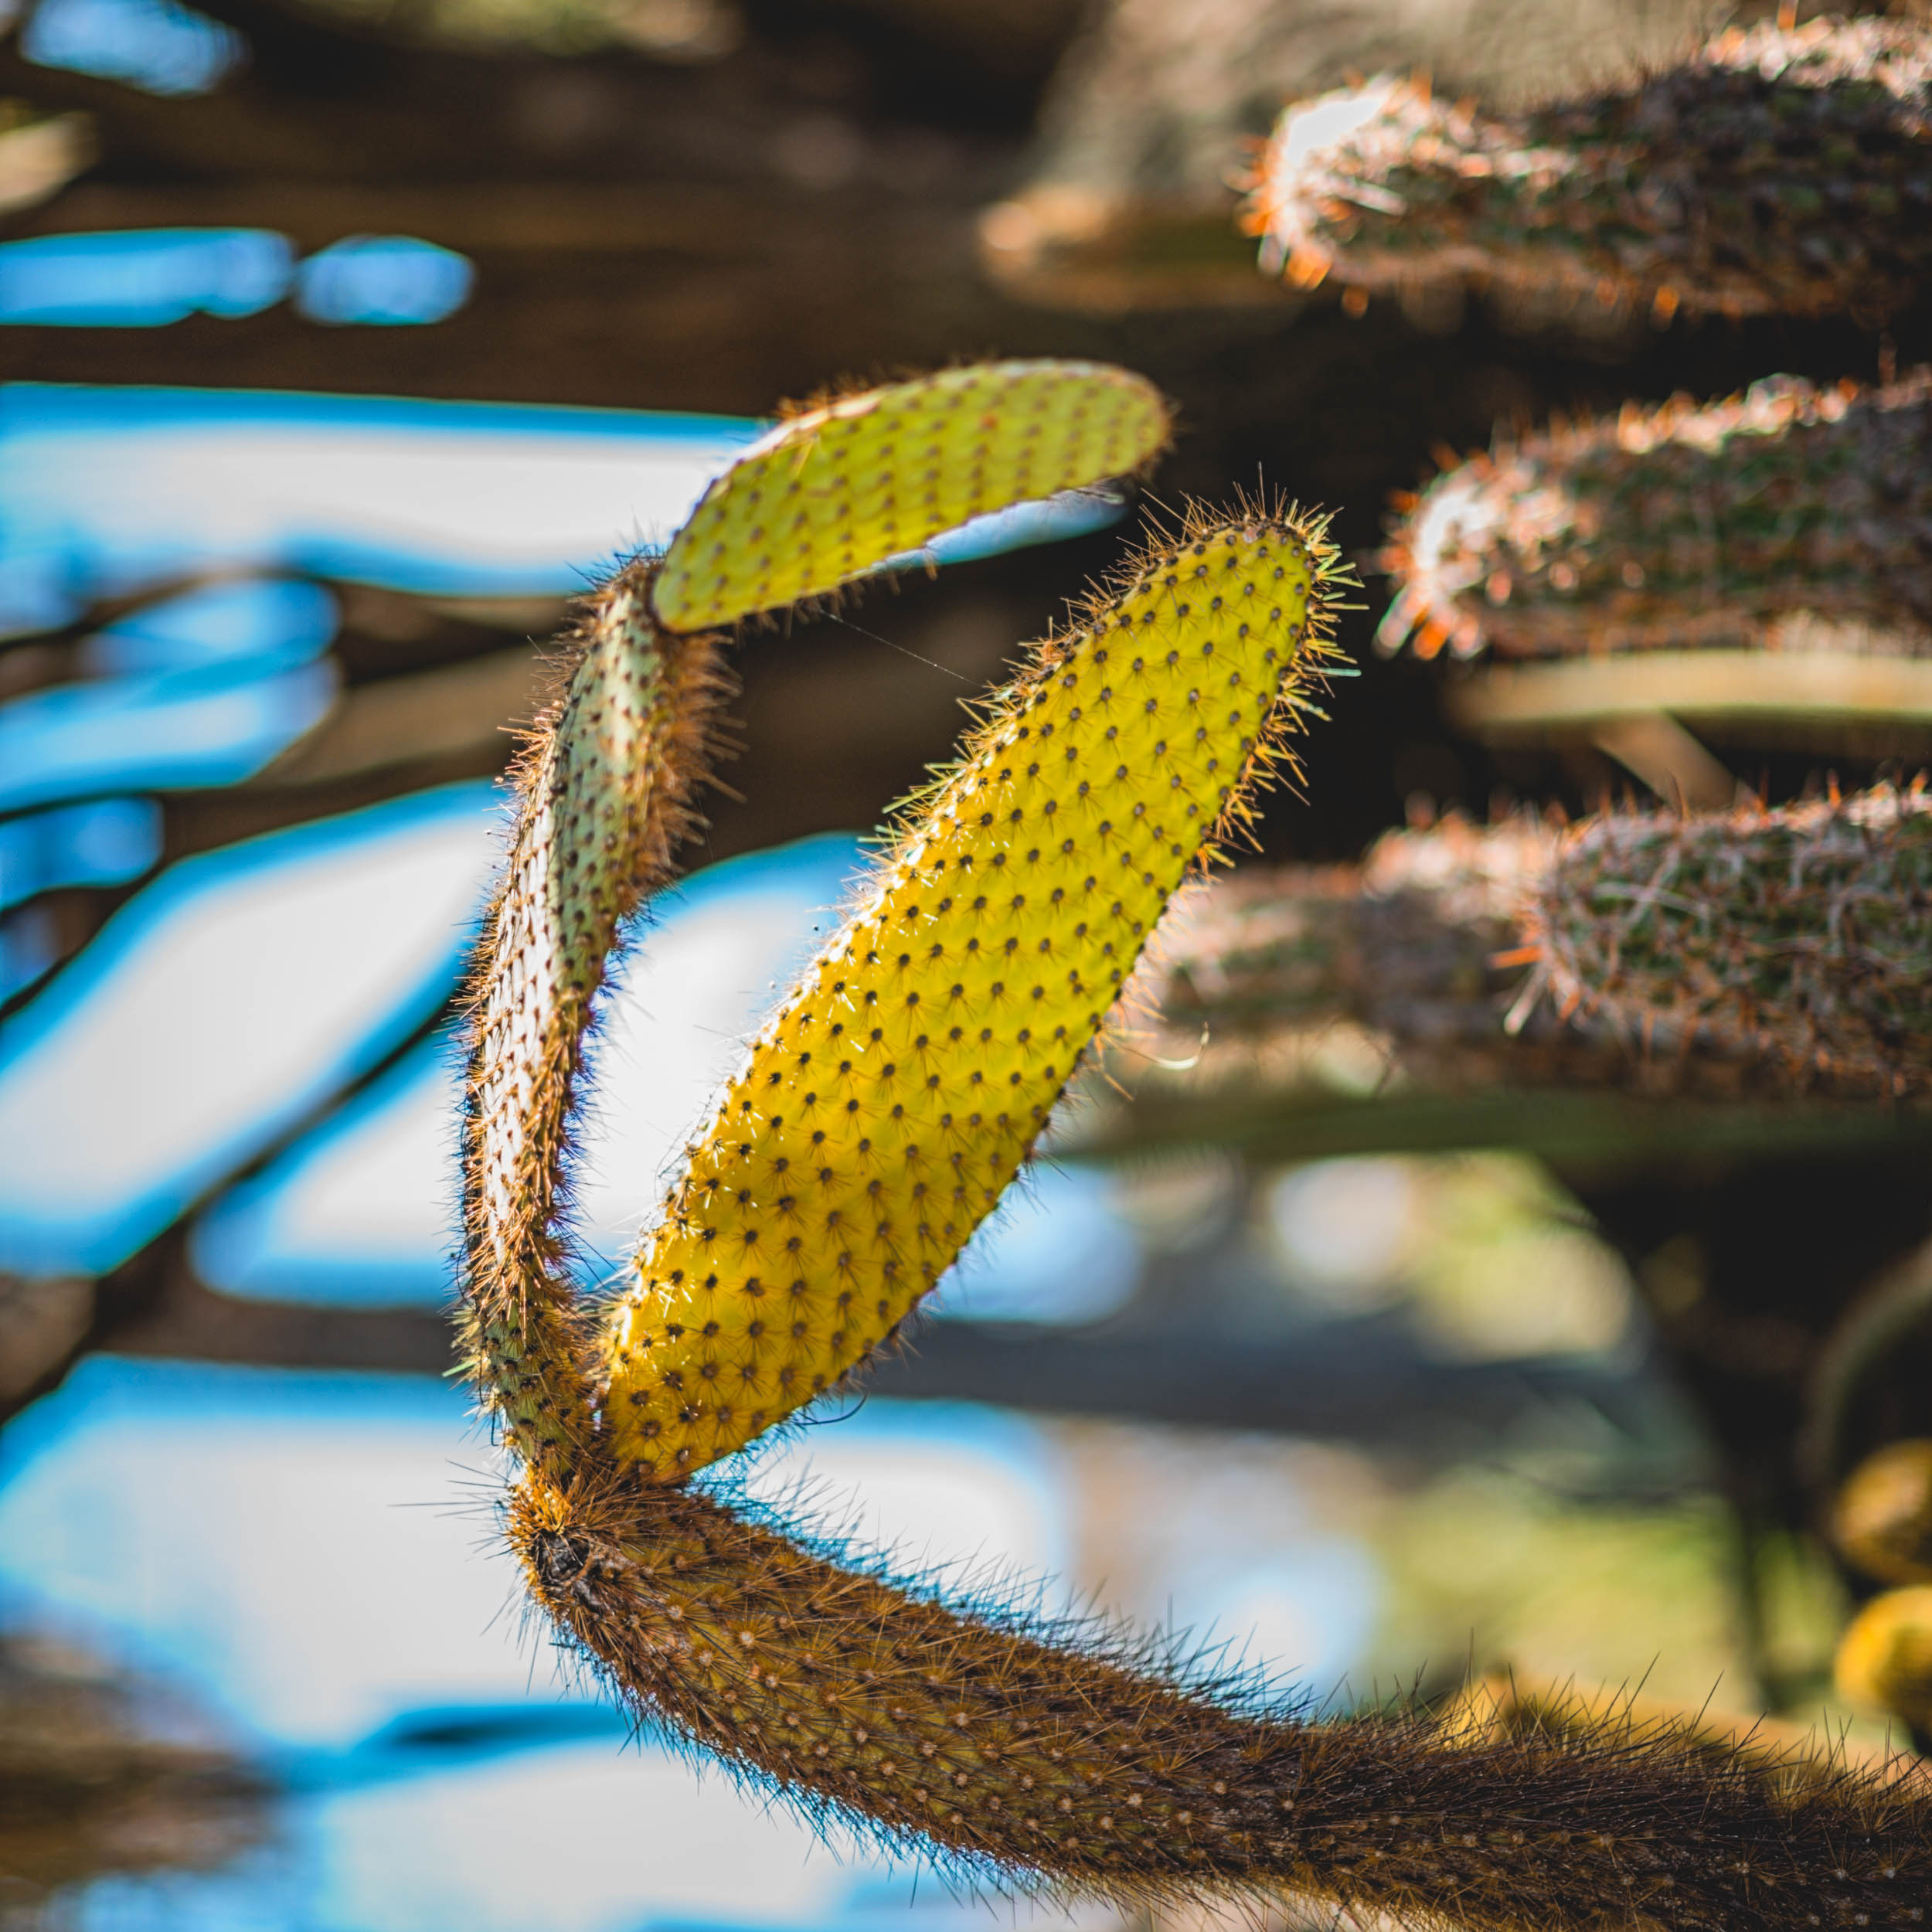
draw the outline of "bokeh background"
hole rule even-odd
[[[0,1925],[380,1932],[944,1927],[1040,1914],[960,1899],[930,1872],[834,1842],[614,1715],[522,1615],[492,1527],[498,1464],[449,1368],[452,997],[504,823],[498,784],[568,597],[619,556],[659,539],[782,396],[974,354],[1098,355],[1145,371],[1178,401],[1182,434],[1152,491],[1168,503],[1265,482],[1334,508],[1344,549],[1371,560],[1389,497],[1502,424],[1789,372],[1834,379],[1923,353],[1926,319],[1701,325],[1341,301],[1264,278],[1233,216],[1247,147],[1286,99],[1389,64],[1502,96],[1611,73],[1678,45],[1710,9],[1492,0],[37,0],[0,32]],[[924,1569],[1189,1632],[1335,1709],[1509,1669],[1881,1739],[1877,1716],[1831,1702],[1829,1656],[1847,1600],[1777,1465],[1820,1333],[1855,1281],[1922,1232],[1927,1137],[1910,1122],[1669,1138],[1628,1115],[1404,1112],[1373,1052],[1341,1029],[1310,1053],[1294,1104],[1243,1135],[1137,1131],[1130,1099],[1096,1088],[947,1284],[914,1346],[757,1458],[753,1487]],[[1046,517],[740,648],[737,759],[681,886],[652,906],[604,1026],[583,1189],[587,1283],[617,1264],[669,1155],[862,866],[861,836],[949,746],[968,697],[1132,539],[1134,509],[1107,529]],[[1369,649],[1386,595],[1372,568],[1304,783],[1270,800],[1253,859],[1348,860],[1386,828],[1531,799],[1583,811],[1636,781],[1584,736],[1485,743],[1447,721],[1440,670]],[[1743,781],[1788,798],[1822,768],[1801,730],[1719,750]],[[1833,752],[1847,785],[1923,755],[1923,729],[1899,725]]]

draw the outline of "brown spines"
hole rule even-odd
[[[566,1488],[529,1478],[513,1496],[509,1528],[537,1598],[630,1702],[811,1811],[940,1851],[976,1876],[1008,1882],[1021,1875],[1124,1900],[1204,1895],[1292,1896],[1406,1923],[1555,1932],[1648,1927],[1677,1932],[1911,1932],[1932,1896],[1932,1804],[1921,1774],[1888,1780],[1849,1768],[1798,1777],[1775,1751],[1716,1750],[1688,1723],[1638,1723],[1617,1713],[1594,1723],[1495,1736],[1406,1713],[1315,1724],[1291,1711],[1264,1711],[1094,1633],[1036,1632],[998,1607],[956,1607],[845,1564],[703,1494],[613,1471]]]
[[[706,772],[706,738],[727,684],[712,636],[666,634],[650,616],[651,563],[631,564],[587,599],[568,649],[566,688],[532,733],[518,772],[512,852],[475,959],[463,1137],[464,1225],[461,1269],[468,1354],[482,1396],[526,1460],[541,1464],[572,1455],[590,1436],[583,1375],[588,1335],[568,1272],[567,1162],[570,1114],[587,1028],[622,920],[672,874],[672,853],[692,826],[695,794]]]

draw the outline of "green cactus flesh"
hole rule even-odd
[[[1700,1045],[1774,1061],[1798,1085],[1841,1077],[1897,1094],[1925,1091],[1932,1080],[1932,797],[1886,788],[1848,800],[1684,818],[1668,814],[1608,817],[1580,826],[1564,841],[1529,910],[1528,938],[1540,951],[1539,979],[1561,1013],[1584,1012],[1614,1026],[1651,1054],[1664,1056]]]
[[[1391,290],[1447,278],[1565,292],[1580,299],[1730,314],[1880,313],[1910,301],[1932,266],[1932,29],[1915,21],[1824,20],[1725,30],[1688,61],[1617,90],[1509,117],[1433,98],[1426,84],[1386,76],[1291,107],[1273,136],[1253,189],[1247,225],[1263,237],[1263,260],[1306,287],[1330,276],[1362,290]]]
[[[1532,655],[1618,648],[1761,644],[1779,621],[1803,612],[1884,632],[1889,648],[1932,652],[1932,371],[1882,389],[1818,388],[1786,376],[1759,383],[1742,397],[1699,407],[1682,400],[1508,443],[1447,470],[1405,509],[1380,560],[1397,592],[1378,636],[1387,650],[1412,637],[1418,652]]]
[[[577,629],[564,640],[565,691],[538,724],[518,774],[518,815],[511,856],[486,921],[473,973],[471,1032],[463,1128],[464,1284],[468,1353],[481,1395],[526,1460],[547,1460],[581,1447],[590,1432],[580,1362],[587,1343],[567,1267],[566,1145],[581,1069],[583,1037],[621,920],[672,875],[672,853],[692,824],[711,723],[728,685],[713,636],[664,633],[649,611],[654,564],[631,565],[585,600]]]

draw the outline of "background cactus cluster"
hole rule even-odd
[[[1655,715],[1636,721],[1665,755],[1648,764],[1607,724],[1597,739],[1679,807],[1669,813],[1610,812],[1560,834],[1531,819],[1480,833],[1461,823],[1386,842],[1358,878],[1311,897],[1304,883],[1268,908],[1263,889],[1200,919],[1179,970],[1178,1011],[1345,1013],[1376,1028],[1408,1068],[1440,1082],[1618,1083],[1653,1092],[1922,1100],[1932,1091],[1932,829],[1922,784],[1685,815],[1685,771],[1708,801],[1731,780],[1668,714],[1671,683],[1658,682]],[[1923,294],[1932,226],[1932,33],[1921,19],[1792,19],[1726,30],[1689,57],[1614,87],[1507,115],[1434,97],[1423,80],[1388,75],[1290,107],[1258,167],[1247,216],[1267,270],[1308,288],[1333,279],[1355,313],[1369,294],[1469,287],[1572,315],[1847,316],[1869,326]],[[1562,675],[1574,722],[1594,672],[1615,653],[1728,651],[1742,706],[1754,652],[1923,658],[1932,634],[1927,513],[1932,503],[1932,427],[1927,372],[1891,378],[1874,387],[1771,376],[1726,401],[1674,400],[1532,433],[1519,425],[1398,503],[1381,564],[1392,584],[1381,647],[1497,660],[1495,672],[1461,673],[1464,693]],[[1883,1447],[1852,1477],[1837,1505],[1835,1542],[1854,1580],[1896,1585],[1859,1612],[1839,1650],[1840,1689],[1932,1726],[1932,1574],[1918,1568],[1922,1443]],[[1511,670],[1509,659],[1567,659],[1563,672]],[[1625,713],[1642,671],[1615,692]]]
[[[1932,36],[1912,21],[1816,20],[1798,27],[1767,23],[1723,32],[1695,56],[1621,87],[1507,117],[1434,97],[1425,82],[1389,75],[1297,105],[1282,118],[1259,168],[1248,218],[1270,264],[1305,287],[1332,276],[1354,287],[1389,292],[1425,281],[1525,281],[1577,301],[1740,315],[1879,314],[1908,300],[1923,280],[1932,234]]]
[[[1406,1074],[1452,1090],[1505,1078],[1517,1084],[1620,1087],[1659,1095],[1925,1098],[1932,1089],[1932,804],[1921,788],[1882,787],[1847,800],[1686,817],[1672,811],[1618,811],[1564,829],[1527,813],[1480,828],[1460,819],[1385,836],[1359,866],[1240,874],[1199,896],[1168,943],[1161,1005],[1177,1046],[1191,1032],[1265,1040],[1349,1018],[1383,1037]]]

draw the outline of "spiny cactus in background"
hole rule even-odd
[[[1703,1043],[1723,1054],[1758,1057],[1782,1070],[1798,1090],[1824,1077],[1898,1096],[1932,1091],[1932,798],[1919,787],[1903,793],[1886,787],[1853,799],[1682,818],[1666,814],[1605,817],[1580,827],[1565,841],[1529,910],[1526,940],[1538,951],[1537,982],[1563,1012],[1588,1012],[1661,1056]]]
[[[1181,878],[1242,814],[1321,668],[1338,573],[1317,521],[1255,506],[1220,522],[1196,515],[1098,597],[994,699],[960,767],[913,805],[869,893],[759,1040],[692,1158],[594,1360],[553,1269],[570,1095],[594,973],[586,949],[669,835],[638,838],[636,770],[668,769],[662,749],[619,750],[645,697],[611,703],[600,639],[670,666],[693,640],[664,626],[667,604],[716,624],[781,580],[820,590],[876,560],[857,544],[785,580],[730,536],[699,557],[680,537],[633,604],[594,604],[592,641],[532,754],[532,774],[555,771],[574,715],[597,752],[572,762],[587,797],[526,782],[509,879],[478,962],[466,1276],[480,1383],[525,1461],[506,1518],[534,1597],[618,1695],[818,1818],[842,1820],[1003,1885],[1030,1879],[1127,1903],[1217,1894],[1402,1916],[1417,1925],[1583,1932],[1611,1923],[1757,1932],[1919,1925],[1932,1872],[1932,1788],[1855,1774],[1794,1780],[1756,1753],[1715,1754],[1685,1726],[1488,1738],[1412,1713],[1321,1723],[1100,1630],[1040,1625],[996,1601],[957,1600],[826,1549],[688,1471],[743,1442],[874,1349],[957,1249],[1026,1152]],[[513,1200],[490,1165],[497,1148],[536,1150],[549,1164],[540,1199]],[[755,458],[774,479],[811,457],[781,435]],[[997,406],[984,423],[989,453],[1016,433]],[[619,687],[655,695],[662,667]]]
[[[1779,620],[1802,613],[1887,628],[1896,648],[1932,651],[1932,372],[1922,371],[1886,389],[1819,388],[1784,376],[1755,384],[1743,396],[1699,407],[1684,400],[1512,441],[1448,469],[1409,502],[1379,563],[1393,576],[1396,594],[1377,635],[1389,651],[1413,636],[1417,653],[1549,655],[1590,650],[1761,643]]]
[[[1434,99],[1426,83],[1386,76],[1290,107],[1273,135],[1253,185],[1247,226],[1263,238],[1263,264],[1308,287],[1331,276],[1360,291],[1390,291],[1437,281],[1525,286],[1584,301],[1723,313],[1879,315],[1913,298],[1932,262],[1932,30],[1914,21],[1825,20],[1726,30],[1685,62],[1622,87],[1512,116]]]
[[[1610,1087],[1711,1098],[1932,1094],[1932,799],[1883,788],[1848,801],[1682,818],[1668,815],[1608,817],[1563,832],[1524,815],[1481,830],[1460,820],[1384,836],[1360,867],[1240,873],[1192,896],[1162,947],[1167,977],[1159,995],[1174,1053],[1206,1032],[1212,1044],[1191,1082],[1249,1080],[1268,1060],[1268,1045],[1345,1019],[1372,1029],[1410,1078],[1450,1090],[1495,1085]]]

